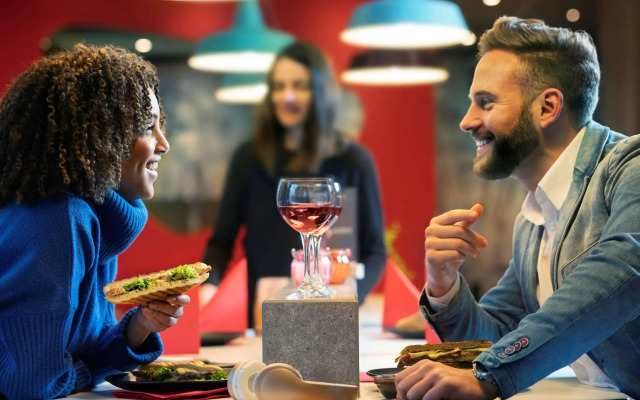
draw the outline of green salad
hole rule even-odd
[[[177,267],[172,270],[170,275],[171,281],[174,281],[182,279],[186,280],[196,278],[198,277],[198,274],[194,268],[190,266],[186,265],[182,265]]]

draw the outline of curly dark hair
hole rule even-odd
[[[143,134],[152,118],[149,88],[159,97],[158,80],[155,67],[147,61],[135,54],[114,46],[96,47],[77,44],[73,50],[60,52],[37,61],[14,81],[0,102],[0,210],[10,202],[31,204],[63,191],[101,204],[110,188],[117,188],[121,178],[121,164],[129,155],[134,140]],[[160,120],[164,126],[164,114],[161,107]]]

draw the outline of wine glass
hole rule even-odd
[[[335,181],[333,183],[334,192],[333,201],[333,206],[331,216],[327,223],[311,234],[311,240],[313,248],[314,270],[312,278],[312,284],[315,289],[322,293],[329,295],[338,293],[336,291],[328,287],[323,283],[320,275],[319,266],[320,243],[322,239],[322,235],[335,223],[340,215],[342,208],[342,190],[339,182]]]
[[[334,187],[332,178],[283,178],[279,181],[277,193],[277,204],[279,212],[285,221],[294,229],[300,233],[303,247],[305,268],[303,281],[295,292],[285,296],[286,299],[299,299],[329,297],[328,295],[315,289],[312,283],[310,273],[310,236],[325,225],[332,218],[334,205]]]

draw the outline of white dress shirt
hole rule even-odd
[[[541,243],[537,266],[538,278],[537,297],[541,307],[544,303],[553,293],[551,274],[551,267],[552,247],[555,235],[560,210],[568,194],[572,179],[574,167],[586,128],[584,126],[543,177],[534,192],[528,192],[521,210],[524,217],[533,224],[545,226]],[[585,353],[571,365],[577,377],[581,382],[595,386],[619,390],[609,378]],[[460,288],[460,274],[457,281],[448,293],[439,298],[429,297],[427,289],[427,297],[432,308],[437,311],[441,311],[448,305]]]

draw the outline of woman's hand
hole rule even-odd
[[[131,319],[126,329],[126,336],[127,342],[132,349],[137,348],[146,338],[150,332],[161,332],[176,324],[178,320],[183,314],[183,307],[190,303],[190,297],[184,294],[177,296],[171,296],[165,301],[154,300],[146,306],[139,306],[136,312]]]
[[[494,399],[498,394],[497,388],[491,383],[478,380],[469,369],[460,369],[447,366],[441,363],[428,360],[423,360],[397,374],[395,380],[398,400],[437,400],[442,399],[459,400],[487,400]]]

